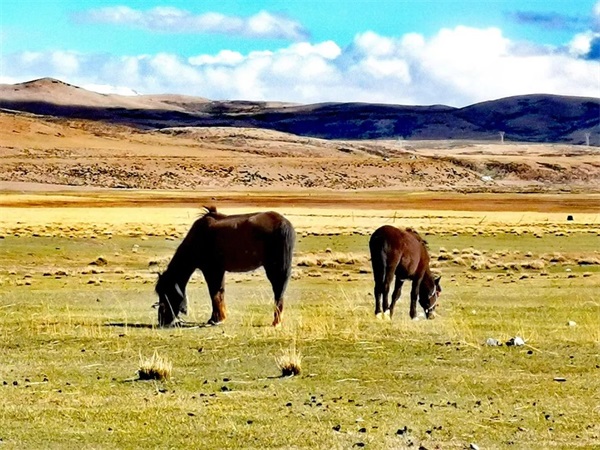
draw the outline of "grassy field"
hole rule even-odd
[[[185,209],[145,208],[135,210],[55,208],[5,208],[12,218],[0,222],[0,442],[3,448],[261,448],[314,449],[469,448],[597,448],[600,444],[600,230],[596,215],[577,215],[574,222],[565,222],[565,214],[448,212],[346,211],[314,208],[286,210],[299,232],[293,279],[288,290],[283,328],[273,329],[271,288],[261,272],[228,275],[226,289],[229,318],[221,327],[202,327],[210,315],[208,295],[201,275],[195,275],[188,290],[191,310],[188,319],[198,327],[156,330],[153,288],[157,270],[163,268],[197,212]],[[409,321],[407,287],[392,322],[376,320],[373,313],[372,282],[367,251],[368,234],[380,223],[415,226],[426,235],[436,270],[442,273],[443,292],[436,320]],[[137,374],[141,362],[156,354],[173,363],[171,378],[164,381],[139,381]],[[302,372],[296,377],[282,377],[275,359],[291,349],[302,354]],[[488,337],[504,343],[517,335],[525,339],[525,346],[486,346]]]

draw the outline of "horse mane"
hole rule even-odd
[[[202,205],[203,211],[199,214],[198,218],[200,219],[210,215],[218,215],[216,206],[212,205],[207,205],[209,206]]]
[[[210,218],[217,219],[222,219],[226,217],[227,217],[227,215],[217,211],[217,207],[213,205],[209,205],[207,206],[203,206],[204,211],[201,211],[201,212],[198,217],[197,221],[202,221],[200,220]]]

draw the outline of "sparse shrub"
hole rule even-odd
[[[299,375],[301,372],[301,366],[302,356],[300,352],[296,350],[295,345],[290,348],[286,349],[282,351],[282,354],[276,357],[275,360],[278,367],[281,371],[281,376],[284,377]]]
[[[455,257],[452,261],[453,264],[466,266],[467,264],[468,266],[468,261],[467,261],[461,257]]]
[[[346,253],[336,253],[334,256],[334,261],[339,264],[353,265],[360,261],[352,254],[350,253],[344,254]]]
[[[567,259],[565,256],[560,253],[556,252],[553,253],[549,255],[544,255],[543,259],[548,259],[550,262],[555,263],[562,263],[566,261]]]
[[[101,256],[100,256],[93,261],[89,263],[89,265],[96,266],[106,266],[108,263],[107,259],[105,257]]]
[[[546,263],[542,260],[534,260],[530,261],[520,262],[520,267],[524,269],[540,270],[545,268],[546,267]]]
[[[490,269],[491,267],[490,263],[483,257],[476,257],[471,263],[470,268],[473,270],[477,270]]]
[[[321,262],[318,258],[317,255],[310,253],[312,254],[309,254],[303,255],[297,258],[296,265],[299,267],[310,267],[319,266]]]
[[[138,376],[140,380],[166,380],[170,379],[172,371],[172,363],[166,359],[162,357],[155,351],[151,358],[145,359],[140,356],[140,367],[137,372]]]
[[[577,264],[581,266],[586,265],[600,265],[600,258],[592,257],[583,257],[577,259]]]

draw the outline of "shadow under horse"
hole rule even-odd
[[[202,272],[207,283],[212,303],[212,313],[208,324],[218,324],[226,318],[225,295],[224,284],[225,272],[245,272],[254,270],[262,266],[272,286],[275,304],[273,327],[281,323],[284,301],[283,297],[291,274],[292,256],[295,243],[295,232],[291,223],[283,216],[275,212],[263,212],[235,215],[227,215],[217,212],[216,207],[207,207],[207,212],[195,222],[177,249],[166,270],[159,276],[155,290],[159,297],[158,308],[158,321],[160,326],[171,326],[176,324],[180,313],[187,314],[186,286],[194,271],[198,269]]]
[[[434,310],[441,292],[440,277],[434,277],[430,270],[429,264],[430,260],[426,243],[414,229],[399,229],[388,224],[379,228],[372,234],[369,243],[375,286],[374,290],[375,304],[375,313],[378,318],[392,317],[395,305],[401,294],[402,285],[406,279],[412,280],[410,311],[410,317],[415,320],[417,316],[416,306],[418,300],[428,319],[434,318]],[[395,284],[390,304],[388,302],[389,290],[395,276]]]

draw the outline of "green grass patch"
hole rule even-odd
[[[198,273],[189,287],[190,321],[198,327],[156,329],[153,262],[168,259],[179,242],[152,235],[146,238],[114,235],[93,238],[7,237],[2,241],[0,279],[0,442],[8,448],[319,448],[464,448],[475,442],[480,448],[593,448],[600,440],[600,303],[600,274],[597,267],[549,262],[544,270],[473,269],[447,261],[441,262],[443,292],[436,320],[410,321],[408,315],[408,284],[390,323],[374,318],[371,274],[349,264],[311,268],[322,276],[312,277],[299,267],[288,291],[282,328],[272,329],[272,293],[263,273],[228,275],[225,289],[229,318],[221,327],[203,327],[211,312],[207,289]],[[550,251],[572,256],[594,257],[598,236],[582,232],[565,236],[489,235],[427,236],[432,251],[474,248],[485,256],[506,250],[501,262],[537,258]],[[367,253],[368,236],[301,236],[296,253]],[[169,379],[139,381],[140,357],[149,358],[155,352],[172,364]],[[291,349],[301,357],[301,371],[295,377],[283,377],[278,358]],[[484,346],[490,336],[503,343],[517,335],[525,339],[524,347]],[[89,265],[102,255],[107,265]]]

